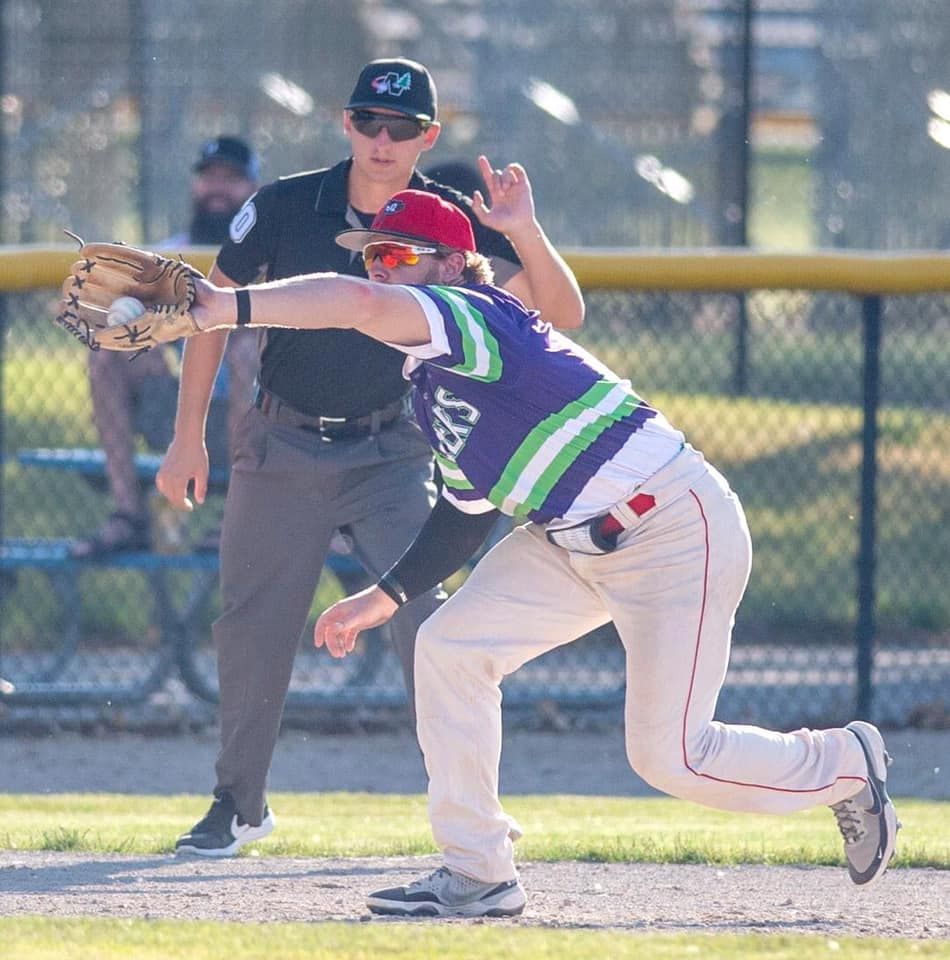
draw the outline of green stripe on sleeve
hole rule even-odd
[[[457,374],[485,382],[494,382],[501,378],[503,365],[498,342],[489,329],[483,314],[450,287],[432,286],[428,288],[438,294],[449,307],[462,340],[463,360],[461,364],[445,368]]]
[[[459,468],[455,462],[436,452],[435,459],[439,467],[444,482],[447,488],[458,490],[473,490],[474,486],[468,480],[465,475]]]

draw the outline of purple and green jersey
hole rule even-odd
[[[416,417],[435,452],[444,482],[443,494],[459,509],[473,514],[496,508],[508,515],[543,522],[559,519],[573,523],[595,516],[629,495],[633,488],[658,470],[683,447],[683,435],[602,363],[498,287],[486,285],[465,287],[421,286],[407,287],[426,312],[432,342],[417,347],[393,346],[410,355],[405,372],[413,384]]]

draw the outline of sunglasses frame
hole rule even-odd
[[[406,142],[420,136],[431,126],[431,122],[418,119],[404,115],[395,115],[383,114],[370,110],[358,108],[349,111],[352,125],[357,132],[369,139],[375,139],[382,129],[386,129],[390,139],[396,142]],[[411,127],[414,132],[409,133]]]
[[[414,266],[418,264],[420,256],[440,253],[436,247],[419,245],[397,241],[375,241],[364,246],[362,253],[364,265],[368,272],[377,259],[381,259],[385,268],[390,269],[403,265]],[[415,256],[415,260],[411,262],[407,260],[394,259],[391,263],[387,261],[387,257],[392,258],[392,253],[378,252],[368,256],[367,251],[372,251],[373,247],[396,248],[406,251]]]

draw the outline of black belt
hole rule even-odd
[[[383,407],[361,416],[340,418],[308,415],[297,410],[271,392],[258,385],[253,403],[268,420],[319,434],[326,440],[347,439],[378,434],[382,428],[392,424],[408,412],[408,397],[403,397]]]

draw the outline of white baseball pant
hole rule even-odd
[[[656,497],[656,507],[641,518],[625,511],[633,525],[623,531],[616,551],[601,556],[572,553],[548,542],[540,525],[518,527],[481,560],[466,583],[420,627],[415,652],[417,727],[429,777],[429,817],[447,867],[484,882],[502,882],[516,877],[509,825],[498,798],[498,772],[502,740],[500,682],[524,663],[613,619],[626,651],[625,737],[629,763],[644,780],[668,794],[719,809],[781,814],[835,802],[856,794],[865,785],[866,761],[857,739],[845,729],[809,730],[781,733],[746,725],[729,725],[712,720],[726,672],[735,613],[747,583],[751,562],[751,543],[742,507],[722,476],[689,447],[639,489]]]

